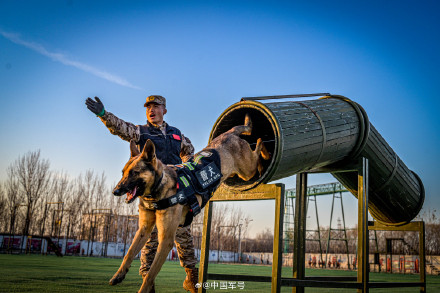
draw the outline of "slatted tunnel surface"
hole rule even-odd
[[[258,173],[251,180],[246,182],[237,177],[227,179],[225,183],[228,188],[239,190],[247,190],[255,187],[259,184],[281,179],[295,174],[332,166],[338,166],[343,170],[345,165],[352,165],[362,156],[370,160],[370,212],[375,219],[385,224],[399,225],[411,221],[418,213],[423,205],[424,197],[423,185],[419,177],[408,169],[369,121],[367,115],[360,105],[346,98],[338,96],[329,96],[307,101],[260,102],[248,100],[239,102],[228,107],[217,120],[211,132],[210,140],[238,125],[243,125],[246,113],[251,117],[253,127],[251,136],[242,135],[242,138],[248,141],[253,149],[258,138],[262,139],[272,158],[267,161],[262,160],[264,168],[261,178]],[[334,172],[333,175],[349,190],[356,196],[357,190],[357,176],[355,172]]]

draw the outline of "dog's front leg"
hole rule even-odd
[[[156,225],[158,232],[158,242],[159,242],[157,251],[148,273],[143,279],[143,283],[138,293],[143,293],[150,292],[154,281],[162,266],[166,260],[169,252],[172,248],[175,237],[176,232],[180,219],[181,210],[181,206],[177,205],[166,210],[160,210],[156,211]]]
[[[148,239],[153,228],[155,223],[155,215],[154,211],[144,210],[139,209],[139,228],[136,233],[131,245],[127,253],[124,257],[123,261],[120,267],[113,277],[110,279],[109,284],[111,285],[115,285],[123,281],[129,269],[134,258],[140,251],[145,244]]]

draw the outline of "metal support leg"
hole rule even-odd
[[[426,292],[426,270],[425,249],[425,224],[423,221],[419,223],[419,253],[420,263],[419,267],[420,277],[420,282],[422,282],[424,287],[420,287],[420,292],[422,293]]]
[[[283,230],[284,208],[284,197],[285,199],[284,185],[280,194],[278,194],[275,200],[275,215],[274,232],[273,255],[272,274],[272,278],[271,293],[279,293],[281,288],[281,281],[282,259]]]
[[[368,159],[362,158],[360,163],[360,167],[358,171],[358,252],[357,256],[358,260],[357,282],[362,284],[362,289],[357,289],[358,293],[362,292],[367,293],[369,292],[368,281],[369,283],[369,242],[368,219]]]
[[[204,218],[203,233],[204,237],[202,237],[201,252],[199,268],[199,284],[202,285],[207,281],[208,270],[209,254],[210,235],[211,231],[211,226],[212,214],[213,204],[212,202],[208,202],[205,207],[204,214]],[[203,287],[201,285],[198,290],[199,293],[203,293],[207,291]]]
[[[293,278],[301,280],[305,279],[305,249],[306,227],[307,199],[307,173],[301,173],[296,175],[296,201],[295,208],[294,231],[294,245],[293,268]],[[304,293],[304,287],[293,287],[292,290],[293,293]]]
[[[327,267],[328,264],[328,257],[330,245],[331,238],[332,224],[333,214],[334,210],[335,192],[334,192],[332,196],[332,202],[331,209],[329,226],[327,242],[326,252],[325,265],[324,267]],[[328,267],[329,269],[330,267],[330,266]]]

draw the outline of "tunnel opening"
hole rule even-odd
[[[270,178],[269,174],[276,160],[273,160],[278,156],[277,149],[279,145],[278,140],[280,136],[276,135],[277,131],[277,125],[269,113],[257,105],[243,104],[238,103],[227,109],[219,118],[216,122],[211,132],[210,141],[235,126],[244,125],[245,115],[248,114],[252,122],[252,131],[251,135],[241,135],[240,137],[247,141],[250,145],[252,150],[255,149],[258,138],[262,139],[266,148],[270,154],[270,160],[265,160],[260,157],[261,162],[263,166],[263,170],[261,175],[257,172],[251,180],[245,181],[240,178],[236,175],[224,181],[227,188],[238,190],[247,190],[255,187],[261,183],[266,183]]]

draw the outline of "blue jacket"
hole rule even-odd
[[[155,146],[157,158],[164,164],[170,164],[174,165],[182,163],[180,156],[182,138],[180,130],[167,124],[166,127],[166,135],[164,135],[160,129],[151,125],[149,122],[145,125],[139,126],[140,130],[140,138],[138,144],[142,152],[145,144],[148,139],[152,140]]]

